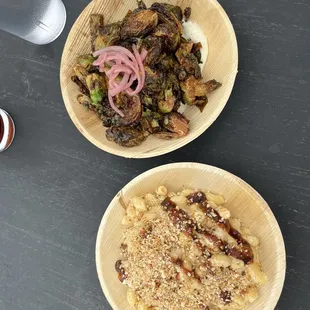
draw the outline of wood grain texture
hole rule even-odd
[[[124,228],[121,222],[125,212],[124,208],[132,197],[143,196],[148,193],[155,192],[158,187],[162,185],[166,186],[169,192],[178,192],[188,188],[209,191],[223,196],[227,202],[224,206],[231,211],[232,217],[241,219],[242,224],[250,229],[252,233],[260,239],[259,254],[262,267],[268,278],[268,283],[260,288],[260,297],[246,309],[255,310],[273,310],[278,302],[284,282],[286,269],[285,247],[280,229],[276,220],[269,207],[262,197],[252,188],[239,178],[223,170],[211,166],[194,163],[176,163],[158,167],[150,170],[137,177],[124,187],[115,197],[110,204],[103,218],[98,232],[96,246],[96,260],[98,276],[105,295],[114,310],[128,310],[132,309],[126,298],[127,287],[121,284],[114,268],[116,261],[120,259],[120,251],[119,247],[122,242],[122,235]]]
[[[287,274],[282,294],[276,310],[307,310],[310,304],[309,284],[310,272],[309,260],[310,218],[309,210],[310,200],[310,141],[309,137],[310,123],[310,61],[310,6],[308,0],[251,1],[241,0],[220,0],[234,27],[238,41],[239,57],[239,70],[233,92],[228,103],[218,119],[203,135],[179,150],[163,156],[138,161],[117,157],[101,151],[86,140],[75,128],[64,106],[59,85],[59,73],[61,56],[68,33],[77,17],[88,4],[88,0],[64,1],[68,15],[67,24],[63,33],[56,41],[47,46],[36,46],[0,31],[0,107],[11,113],[16,125],[16,137],[11,147],[0,155],[0,310],[84,310],[111,309],[101,290],[96,271],[94,251],[97,231],[103,214],[115,194],[133,178],[148,169],[167,163],[186,161],[195,161],[220,167],[240,177],[256,189],[265,198],[276,217],[283,233],[287,254]]]
[[[170,0],[166,2],[180,5],[183,9],[188,6],[192,7],[191,20],[196,22],[206,34],[209,49],[207,63],[202,73],[205,80],[215,79],[223,84],[221,88],[209,96],[209,101],[202,114],[196,107],[186,106],[184,114],[190,121],[190,133],[185,137],[167,141],[150,136],[142,145],[132,148],[125,148],[107,140],[105,136],[105,129],[102,125],[102,121],[93,113],[88,111],[77,102],[78,88],[71,80],[73,70],[77,57],[90,52],[89,15],[93,13],[102,13],[106,23],[122,20],[128,11],[136,8],[136,0],[115,1],[105,0],[94,0],[85,9],[74,24],[70,32],[63,52],[60,75],[63,98],[68,112],[73,122],[82,134],[91,142],[103,150],[116,155],[132,158],[148,158],[168,153],[181,147],[192,141],[204,132],[217,118],[225,106],[231,93],[236,77],[238,65],[238,54],[236,38],[232,25],[226,13],[216,0],[201,0],[197,1],[185,0]],[[145,1],[148,7],[155,1]]]

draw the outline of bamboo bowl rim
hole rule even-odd
[[[182,147],[194,140],[206,131],[218,117],[226,105],[233,89],[238,69],[238,49],[236,37],[232,24],[223,7],[215,0],[162,0],[162,2],[181,4],[183,8],[187,5],[192,5],[194,11],[199,11],[198,7],[203,7],[206,13],[210,12],[212,27],[206,27],[197,22],[204,31],[212,33],[212,38],[207,35],[209,50],[208,58],[213,57],[222,61],[216,62],[207,62],[203,71],[204,80],[216,78],[224,85],[209,96],[209,102],[201,116],[199,110],[194,107],[185,106],[185,114],[190,120],[190,131],[187,136],[167,141],[150,136],[139,147],[125,148],[107,140],[101,122],[93,112],[87,112],[85,108],[78,104],[76,98],[78,91],[71,79],[73,64],[77,56],[90,51],[88,18],[91,13],[100,13],[109,14],[105,20],[106,24],[117,19],[107,8],[113,6],[113,12],[118,15],[120,11],[125,13],[125,9],[132,8],[133,0],[118,1],[106,0],[93,0],[82,12],[73,25],[68,36],[62,55],[60,70],[60,82],[63,99],[69,115],[72,121],[85,138],[99,148],[109,153],[127,158],[149,158],[169,153]],[[146,0],[147,5],[155,1]],[[221,30],[219,39],[219,26]]]
[[[276,247],[271,249],[276,257],[275,261],[270,261],[270,249],[268,249],[268,255],[264,255],[264,259],[267,263],[260,259],[263,265],[268,263],[268,268],[275,269],[273,278],[263,287],[267,286],[264,292],[264,296],[260,296],[254,303],[259,302],[258,306],[249,305],[246,309],[265,310],[270,310],[274,309],[280,297],[284,283],[286,271],[286,252],[282,233],[277,221],[273,213],[267,203],[258,192],[247,183],[240,178],[229,172],[213,166],[191,162],[181,162],[161,166],[151,169],[137,176],[120,190],[115,196],[109,205],[105,212],[99,227],[96,242],[96,247],[95,251],[97,272],[102,289],[107,299],[114,310],[132,309],[129,307],[119,307],[120,302],[116,300],[121,294],[126,300],[126,295],[122,295],[123,286],[119,281],[119,286],[111,283],[111,276],[117,277],[116,271],[113,270],[112,276],[109,268],[113,268],[115,261],[109,262],[106,257],[107,252],[114,251],[119,252],[118,246],[121,240],[111,239],[109,225],[114,226],[119,224],[121,228],[121,218],[115,218],[114,214],[119,213],[118,207],[124,206],[126,200],[132,197],[130,193],[132,189],[136,188],[140,193],[140,188],[145,186],[146,183],[152,183],[152,176],[159,174],[158,179],[163,174],[168,174],[172,172],[187,173],[183,171],[193,170],[193,173],[201,173],[206,175],[206,179],[211,176],[219,176],[220,180],[237,188],[240,188],[240,192],[247,196],[256,203],[252,212],[257,208],[266,221],[260,224],[266,225],[268,231],[264,233],[265,237],[271,238],[271,241],[264,240],[265,245],[272,241]],[[247,216],[240,216],[243,223]],[[181,187],[185,188],[188,186],[183,182]],[[253,233],[261,239],[260,233]],[[201,190],[209,190],[202,186]],[[148,193],[144,189],[141,194]],[[228,204],[227,208],[232,211]],[[105,249],[106,245],[110,249]],[[223,186],[227,188],[228,184]],[[264,300],[260,299],[264,297]]]

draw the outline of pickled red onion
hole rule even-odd
[[[118,46],[110,46],[97,51],[92,54],[96,57],[99,56],[93,63],[94,66],[99,66],[99,71],[105,73],[109,80],[108,87],[108,96],[110,105],[120,116],[124,117],[124,113],[118,109],[114,104],[113,97],[124,91],[131,96],[138,94],[143,88],[145,81],[145,70],[143,64],[143,62],[147,55],[147,51],[143,49],[140,54],[136,46],[132,45],[133,53],[124,47]],[[137,87],[133,90],[131,87],[135,80],[137,80]]]

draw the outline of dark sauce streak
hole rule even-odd
[[[167,197],[162,203],[164,210],[168,211],[168,215],[172,222],[177,228],[195,241],[200,249],[206,250],[207,248],[198,241],[195,235],[196,232],[201,234],[227,255],[228,255],[241,260],[246,264],[253,262],[253,252],[248,242],[242,238],[241,234],[230,225],[229,221],[222,218],[218,212],[207,204],[206,195],[202,192],[198,192],[188,195],[187,199],[190,204],[198,203],[203,212],[223,229],[225,229],[229,234],[232,237],[237,241],[239,247],[230,246],[227,242],[223,241],[213,234],[205,230],[200,229],[195,221],[191,219],[189,215],[183,209],[178,209],[175,203],[171,201],[171,199]]]
[[[168,197],[164,199],[161,204],[163,207],[165,211],[169,210],[169,209],[177,207],[176,206],[176,204]]]
[[[200,191],[193,193],[187,196],[187,199],[190,204],[205,202],[206,200],[206,196],[204,192]]]

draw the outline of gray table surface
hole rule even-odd
[[[102,293],[96,274],[94,252],[97,229],[106,207],[118,190],[134,177],[148,169],[166,163],[181,161],[193,161],[211,164],[227,170],[241,177],[259,191],[270,205],[282,229],[287,249],[287,276],[284,289],[277,309],[310,309],[310,227],[309,223],[310,179],[309,143],[310,117],[309,109],[310,51],[310,2],[306,0],[263,0],[257,1],[235,0],[220,1],[231,18],[238,39],[240,59],[239,72],[233,93],[226,108],[212,127],[195,141],[175,152],[158,158],[143,160],[130,160],[116,157],[101,151],[87,141],[75,128],[64,107],[59,86],[59,67],[62,50],[69,30],[79,14],[89,1],[85,0],[65,1],[68,15],[67,25],[61,37],[48,46],[36,46],[0,31],[0,106],[11,113],[16,123],[17,135],[14,143],[10,149],[0,155],[0,310],[24,309],[28,310],[111,309]]]

